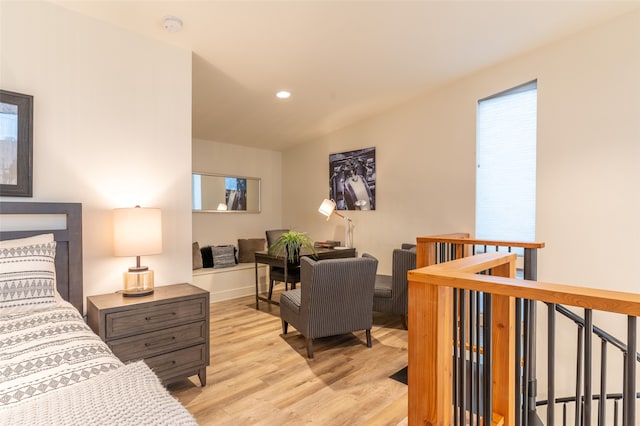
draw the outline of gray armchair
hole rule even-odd
[[[329,336],[344,334],[359,330],[366,330],[367,347],[371,347],[372,306],[375,280],[378,260],[364,253],[362,258],[349,258],[315,261],[307,257],[301,258],[301,284],[300,288],[284,292],[280,296],[280,310],[283,334],[287,333],[289,323],[305,337],[308,358],[313,358],[313,339]]]
[[[407,272],[416,268],[416,249],[414,244],[402,244],[402,249],[394,249],[392,260],[392,276],[381,275],[377,275],[374,293],[373,311],[390,313],[401,315],[402,319],[403,327],[407,329],[408,293],[408,287]]]

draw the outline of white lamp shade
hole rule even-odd
[[[113,215],[114,233],[114,252],[115,256],[138,256],[160,254],[162,251],[162,231],[161,210],[157,208],[144,208],[137,207],[133,208],[124,208],[114,209]]]
[[[327,220],[329,220],[336,208],[336,206],[335,202],[329,199],[324,199],[320,206],[318,210],[323,215],[327,216]]]

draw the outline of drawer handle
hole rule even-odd
[[[163,369],[161,368],[166,368],[175,366],[178,363],[174,360],[171,361],[163,365],[158,367],[158,368]]]
[[[145,342],[145,347],[147,347],[147,348],[155,346],[164,344],[168,342],[172,342],[176,340],[176,337],[174,336],[170,336],[172,337],[157,340],[153,342]]]
[[[148,321],[155,320],[161,318],[175,316],[176,314],[176,312],[169,312],[171,313],[162,314],[155,316],[149,316],[145,317],[145,320]]]

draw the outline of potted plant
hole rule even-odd
[[[314,255],[316,252],[313,242],[306,234],[294,231],[289,231],[284,233],[273,243],[269,249],[270,254],[280,255],[285,254],[288,262],[291,263],[299,263],[300,250],[303,248],[309,249]]]

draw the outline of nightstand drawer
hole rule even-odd
[[[186,373],[191,372],[195,372],[199,369],[209,364],[205,358],[207,352],[204,344],[195,346],[145,359],[145,363],[156,373],[163,382],[175,377],[182,376]]]
[[[207,342],[207,336],[208,330],[205,321],[197,323],[193,323],[138,335],[110,341],[107,343],[114,353],[122,362],[147,358],[178,349]]]
[[[151,306],[144,306],[137,309],[131,309],[124,311],[108,313],[106,316],[106,339],[112,339],[162,329],[167,327],[192,321],[203,320],[206,318],[206,310],[209,309],[206,298],[197,298],[177,302],[158,304]]]

